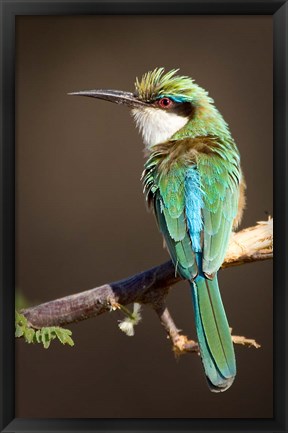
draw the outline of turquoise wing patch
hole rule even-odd
[[[194,165],[186,170],[185,181],[185,207],[187,222],[189,233],[191,239],[194,252],[202,252],[201,239],[201,233],[203,228],[202,209],[204,205],[203,198],[203,192],[201,188],[199,172],[198,171],[196,165]]]

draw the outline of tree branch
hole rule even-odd
[[[125,305],[132,303],[151,304],[158,315],[160,320],[173,344],[175,352],[182,353],[188,351],[198,351],[197,343],[189,340],[184,336],[180,334],[165,304],[165,299],[171,286],[179,281],[180,277],[175,275],[175,271],[172,261],[168,262],[123,280],[98,287],[48,302],[23,310],[22,314],[27,318],[29,324],[35,329],[47,326],[61,326],[87,319],[118,308],[118,304]],[[258,222],[257,225],[235,233],[231,237],[229,248],[222,267],[236,266],[255,261],[271,259],[273,255],[273,219],[269,218],[268,221]],[[252,340],[247,340],[243,337],[233,336],[234,342],[241,344],[254,344]]]

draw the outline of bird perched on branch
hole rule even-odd
[[[232,229],[239,223],[244,205],[244,181],[241,171],[239,153],[226,123],[206,91],[200,87],[189,77],[177,75],[178,69],[165,73],[164,68],[158,68],[135,80],[135,93],[111,90],[94,90],[75,92],[71,95],[89,96],[128,106],[143,137],[147,156],[143,175],[144,189],[148,203],[153,207],[159,228],[163,235],[172,260],[178,273],[190,283],[193,301],[197,334],[202,361],[209,386],[211,391],[218,392],[227,390],[233,382],[236,374],[236,365],[233,345],[228,323],[218,287],[217,272],[223,263]]]

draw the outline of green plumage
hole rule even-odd
[[[238,212],[239,190],[241,175],[239,153],[231,136],[227,125],[204,90],[190,80],[190,90],[187,89],[189,79],[182,76],[184,101],[190,100],[196,109],[191,120],[167,142],[151,147],[143,175],[144,187],[148,203],[153,204],[157,221],[176,269],[181,276],[190,281],[194,306],[196,327],[201,356],[209,385],[212,391],[223,391],[230,387],[236,373],[235,356],[228,323],[220,295],[216,273],[224,261],[234,220]],[[165,77],[159,71],[158,75],[151,73],[145,76],[142,82],[137,85],[143,98],[150,98],[158,92],[173,95],[174,90],[179,98],[181,76],[172,78],[174,73]]]
[[[177,69],[164,73],[164,68],[158,68],[143,75],[141,80],[136,79],[134,93],[103,89],[73,93],[73,94],[98,98],[129,106],[132,110],[132,114],[142,135],[148,156],[143,174],[144,191],[148,202],[154,209],[159,228],[163,235],[176,270],[182,278],[187,279],[191,286],[195,315],[195,320],[200,352],[208,382],[212,391],[225,391],[232,383],[236,373],[236,365],[232,341],[218,286],[217,272],[223,263],[233,225],[240,221],[244,204],[244,184],[241,173],[239,153],[225,121],[214,105],[211,97],[189,77],[176,75]]]
[[[232,384],[236,371],[235,357],[230,333],[217,282],[217,271],[224,260],[234,219],[237,213],[238,197],[238,186],[225,166],[226,162],[217,155],[198,154],[194,162],[198,170],[201,186],[201,192],[203,200],[201,211],[203,223],[203,227],[201,236],[202,252],[195,252],[187,225],[187,204],[185,200],[185,185],[186,173],[191,163],[182,166],[175,162],[169,165],[170,169],[162,174],[160,161],[164,163],[166,159],[157,158],[153,154],[147,163],[146,173],[144,173],[144,183],[148,197],[154,204],[154,208],[159,226],[176,269],[182,277],[191,281],[197,333],[202,359],[209,385],[212,391],[224,391]],[[193,139],[190,146],[193,147]]]

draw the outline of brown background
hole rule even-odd
[[[132,90],[135,77],[157,66],[164,66],[168,69],[177,67],[209,91],[228,123],[241,151],[242,163],[248,186],[248,203],[242,227],[248,226],[266,218],[266,212],[272,213],[272,19],[267,16],[129,16],[84,16],[80,17],[22,17],[17,19],[16,83],[17,187],[17,287],[33,304],[91,288],[106,282],[120,279],[167,260],[153,216],[146,212],[140,179],[143,163],[142,143],[127,109],[101,101],[66,96],[67,92],[97,88]],[[236,347],[238,374],[233,387],[226,393],[219,395],[209,393],[199,357],[190,354],[176,361],[164,332],[151,309],[143,307],[143,320],[132,339],[127,337],[116,327],[121,315],[115,312],[71,326],[76,344],[73,349],[54,342],[48,352],[39,346],[30,346],[21,341],[16,342],[16,416],[25,417],[272,417],[272,263],[256,263],[220,272],[220,284],[228,316],[235,333],[255,338],[263,345],[260,350]],[[178,326],[191,337],[195,337],[192,306],[187,283],[182,283],[169,295],[169,304]]]

